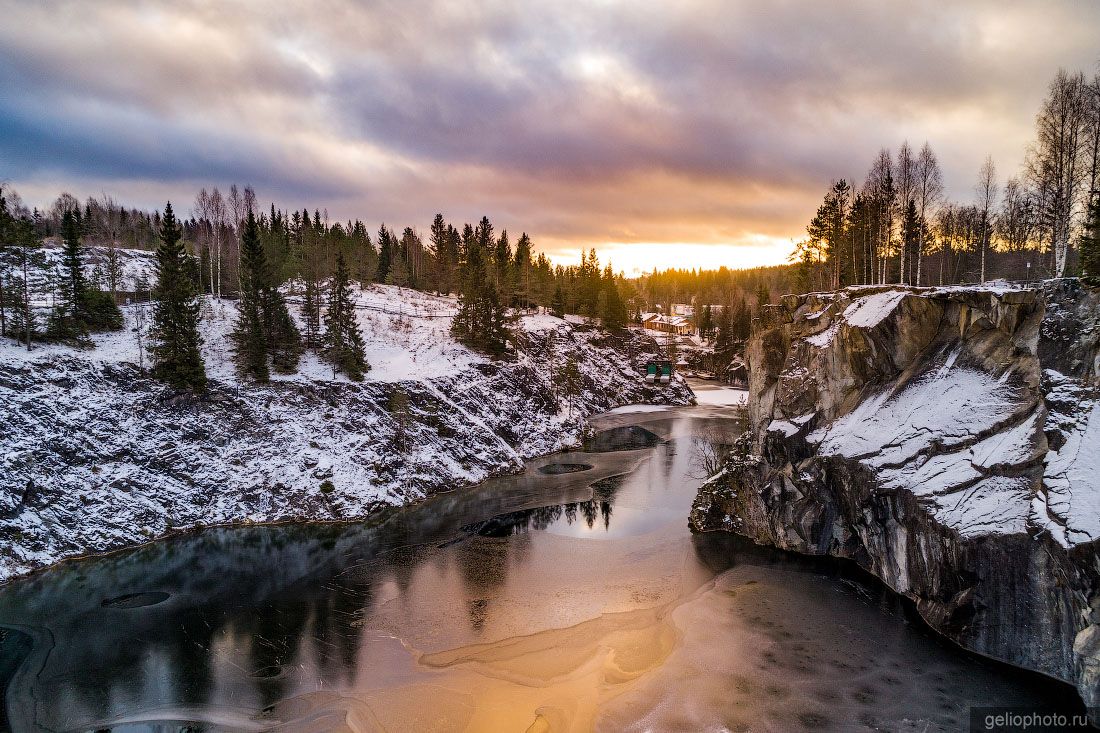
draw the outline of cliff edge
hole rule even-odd
[[[809,554],[829,554],[852,559],[911,600],[931,626],[968,649],[1071,682],[1089,707],[1100,705],[1100,291],[1070,278],[1023,288],[1006,285],[940,288],[866,287],[787,297],[764,312],[748,346],[751,428],[723,472],[702,488],[689,520],[696,530],[730,530],[767,545]]]

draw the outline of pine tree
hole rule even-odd
[[[342,253],[336,256],[336,272],[333,278],[328,300],[328,307],[325,316],[325,338],[326,356],[333,365],[334,377],[338,369],[344,372],[352,381],[362,381],[364,372],[370,368],[365,356],[365,345],[357,322],[350,284],[349,272]]]
[[[736,339],[735,330],[735,316],[733,312],[733,305],[727,304],[721,311],[718,317],[717,324],[717,332],[715,340],[714,348],[716,352],[722,352],[730,349]]]
[[[709,304],[704,306],[701,317],[699,326],[700,334],[704,339],[710,339],[714,328],[714,320],[711,306]]]
[[[260,242],[254,213],[249,209],[240,245],[240,298],[238,304],[238,317],[231,339],[233,343],[236,365],[240,374],[265,383],[270,377],[264,326],[263,293],[267,276],[265,254]]]
[[[390,264],[389,271],[383,280],[387,284],[394,285],[400,287],[410,287],[410,277],[406,259],[398,247],[397,251],[393,251],[390,260]]]
[[[748,307],[743,299],[738,304],[735,310],[733,320],[733,338],[738,341],[744,341],[749,338],[751,331],[751,315]]]
[[[304,345],[309,348],[318,348],[321,344],[321,330],[320,313],[321,293],[320,288],[315,278],[308,274],[304,276],[304,290],[301,308],[301,315],[304,326]]]
[[[380,227],[378,234],[379,256],[377,269],[375,275],[375,281],[381,283],[386,283],[389,276],[392,265],[393,253],[393,238],[383,223]]]
[[[7,331],[6,335],[24,343],[29,351],[32,337],[36,330],[36,320],[27,295],[26,281],[22,276],[17,274],[4,284],[4,301],[10,310],[9,317],[6,325]]]
[[[87,283],[83,274],[81,249],[79,240],[80,234],[80,223],[71,209],[66,209],[62,215],[61,231],[63,243],[61,255],[61,278],[58,290],[58,300],[51,312],[47,333],[50,338],[64,340],[75,339],[79,341],[87,339],[87,329],[83,311]]]
[[[565,298],[564,293],[560,284],[556,284],[550,307],[553,315],[560,318],[563,318],[565,314]]]
[[[601,308],[600,316],[604,326],[609,329],[617,330],[625,327],[628,319],[627,305],[623,301],[609,262],[604,272],[600,297]]]
[[[506,349],[508,334],[506,326],[507,318],[507,307],[502,298],[499,284],[495,278],[489,276],[485,258],[490,251],[482,247],[480,240],[468,248],[467,257],[462,270],[459,309],[452,323],[452,334],[461,342],[474,349],[491,354],[500,354]]]
[[[764,306],[768,305],[770,301],[770,292],[766,282],[762,281],[759,284],[757,294],[757,314],[758,316],[762,315]]]
[[[6,201],[1,188],[0,190],[0,338],[7,336],[8,311],[10,307],[7,297],[9,291],[8,254],[12,248],[11,237],[11,218],[8,213]]]
[[[1100,286],[1100,191],[1093,195],[1089,205],[1087,218],[1081,238],[1079,251],[1082,275],[1091,284]]]
[[[270,287],[266,294],[265,305],[268,351],[271,357],[274,370],[279,373],[292,373],[297,371],[302,351],[302,339],[301,334],[290,312],[283,294],[276,287]]]
[[[572,419],[572,398],[580,395],[583,389],[583,377],[576,352],[570,352],[560,370],[555,381],[561,386],[561,391],[567,398],[568,416]]]
[[[242,375],[251,377],[259,381],[268,381],[270,374],[269,362],[278,372],[287,373],[296,371],[301,351],[301,336],[289,312],[285,299],[275,286],[273,270],[260,237],[260,227],[251,208],[247,214],[241,241],[241,295],[238,307],[238,319],[232,337],[238,370]]]
[[[522,293],[521,301],[523,309],[530,309],[532,300],[531,283],[532,255],[531,257],[531,241],[528,235],[524,231],[517,242],[512,270],[514,287],[513,291],[518,294]]]
[[[151,355],[154,363],[153,372],[154,376],[179,389],[204,390],[207,382],[204,365],[199,348],[201,342],[198,332],[199,305],[196,301],[192,269],[188,264],[181,240],[182,234],[169,201],[166,206],[160,229],[161,243],[156,251],[157,267],[157,281],[154,291],[156,301],[153,316]]]
[[[39,270],[45,266],[45,258],[40,249],[40,243],[35,233],[33,221],[25,215],[22,219],[11,221],[9,230],[14,239],[14,267],[17,274],[8,288],[11,297],[5,297],[5,301],[9,301],[12,308],[12,316],[7,333],[23,342],[29,351],[38,325],[31,303],[30,290],[30,277],[32,271]]]

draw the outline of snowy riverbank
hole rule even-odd
[[[577,443],[585,416],[623,405],[644,402],[687,404],[692,391],[679,379],[667,387],[645,385],[638,370],[656,344],[635,332],[617,335],[543,315],[522,317],[516,324],[516,356],[493,362],[456,343],[448,333],[455,300],[388,286],[372,286],[358,294],[358,314],[372,368],[361,385],[337,376],[316,355],[306,354],[299,372],[262,385],[240,382],[233,371],[225,341],[236,311],[232,301],[204,301],[203,351],[211,381],[210,393],[201,399],[175,395],[140,369],[134,306],[126,306],[127,330],[95,337],[94,349],[40,346],[28,353],[11,341],[0,344],[0,468],[0,533],[11,539],[0,548],[0,580],[70,557],[128,546],[183,529],[213,524],[303,520],[347,520],[522,468],[523,460]],[[559,377],[568,357],[575,356],[581,377],[571,390]]]

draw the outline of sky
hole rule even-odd
[[[1075,1],[783,2],[563,2],[283,0],[277,4],[198,0],[0,1],[0,175],[31,205],[47,205],[63,190],[82,198],[105,193],[138,208],[161,208],[168,198],[186,215],[200,187],[252,184],[260,201],[287,208],[327,209],[332,218],[426,230],[437,210],[457,224],[487,216],[515,236],[524,230],[556,262],[570,262],[591,246],[627,275],[660,267],[741,267],[783,263],[834,178],[861,180],[879,148],[930,142],[941,162],[949,196],[970,201],[980,163],[991,154],[1003,179],[1019,170],[1047,84],[1060,66],[1092,74],[1100,57],[1100,3]]]

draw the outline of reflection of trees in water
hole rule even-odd
[[[672,440],[663,445],[663,468],[666,481],[671,478],[675,460],[678,454],[678,441]]]
[[[491,601],[498,589],[504,585],[507,579],[509,559],[507,542],[497,538],[500,536],[491,536],[484,539],[478,538],[462,543],[455,547],[455,556],[466,593],[469,597],[468,606],[471,628],[480,632],[488,619]]]
[[[598,520],[602,519],[605,529],[609,527],[614,499],[624,480],[624,476],[613,476],[594,483],[591,487],[593,496],[590,500],[522,510],[496,516],[489,520],[464,527],[465,531],[484,537],[495,537],[502,538],[526,533],[532,530],[542,531],[562,520],[570,525],[583,520],[589,528],[593,528]]]
[[[691,442],[692,450],[690,475],[694,478],[707,478],[716,474],[722,469],[731,449],[726,432],[718,427],[701,428],[698,433],[692,437]]]

